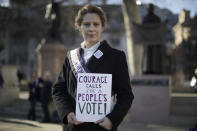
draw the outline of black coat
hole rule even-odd
[[[122,51],[117,50],[112,48],[108,45],[106,41],[103,41],[99,47],[97,48],[103,52],[103,56],[99,59],[98,59],[93,55],[87,63],[86,65],[89,70],[93,73],[101,73],[112,74],[112,92],[117,94],[117,102],[114,108],[111,113],[106,116],[111,120],[113,126],[112,131],[116,131],[118,126],[121,122],[128,111],[132,103],[134,97],[132,92],[131,89],[127,63],[125,53]],[[76,102],[75,100],[77,89],[77,81],[70,67],[69,62],[67,57],[66,56],[65,61],[62,70],[55,84],[52,88],[52,93],[56,106],[60,118],[64,124],[64,131],[105,131],[104,129],[97,125],[92,123],[88,123],[82,124],[78,126],[74,126],[67,123],[67,115],[71,112],[75,112],[75,106]]]
[[[49,81],[44,81],[43,84],[43,86],[40,90],[40,101],[43,103],[48,103],[52,100],[51,93],[52,82],[48,80]]]
[[[43,80],[40,78],[36,79],[38,80],[37,84],[36,81],[31,82],[28,84],[29,90],[29,101],[40,101],[40,89],[41,89],[39,85],[42,84],[43,84]]]

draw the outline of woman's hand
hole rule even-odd
[[[84,123],[82,122],[77,121],[77,120],[74,113],[72,112],[71,112],[67,115],[67,119],[69,124],[78,125]]]
[[[96,124],[97,124],[107,130],[111,130],[112,128],[112,124],[109,118],[105,117],[102,119],[97,121]]]

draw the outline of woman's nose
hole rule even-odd
[[[91,24],[89,28],[90,31],[91,29],[91,31],[95,29],[93,24]]]

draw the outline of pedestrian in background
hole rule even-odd
[[[41,103],[44,116],[41,122],[50,122],[50,118],[49,107],[49,103],[51,102],[52,98],[51,93],[51,89],[52,85],[50,72],[45,72],[43,78],[43,87],[41,87],[40,92],[40,101]]]
[[[30,107],[27,118],[29,119],[27,120],[36,120],[36,104],[39,100],[40,102],[40,89],[43,85],[43,81],[42,78],[38,78],[37,72],[33,72],[32,75],[32,79],[28,85],[29,89],[29,95]]]
[[[3,77],[1,73],[1,70],[0,72],[0,88],[4,88],[3,87],[4,82]]]

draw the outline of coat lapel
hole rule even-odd
[[[93,53],[93,55],[86,64],[87,68],[91,71],[90,72],[94,73],[99,66],[101,65],[108,55],[106,55],[110,52],[109,49],[110,51],[110,46],[108,45],[106,41],[102,41],[101,44],[95,52],[99,50],[104,54],[99,58],[96,58],[94,55]]]

